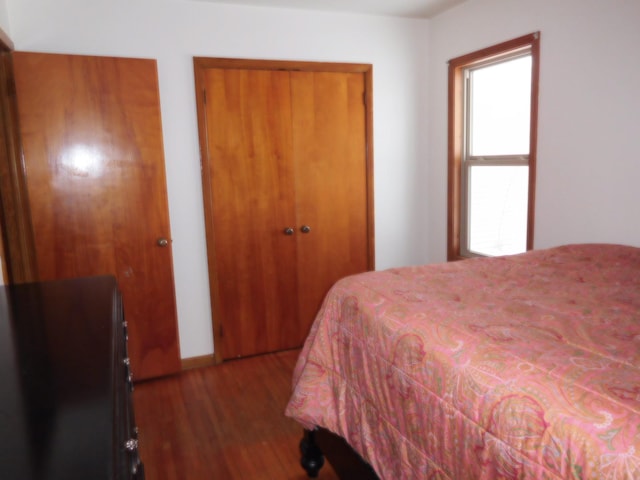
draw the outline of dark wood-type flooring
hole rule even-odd
[[[290,392],[292,375],[299,349],[226,362],[220,365],[187,371],[175,376],[137,383],[133,394],[136,418],[140,433],[140,453],[145,466],[147,480],[197,480],[201,479],[224,480],[242,479],[247,480],[302,480],[308,478],[299,464],[299,442],[302,437],[302,427],[283,414]],[[338,478],[329,465],[325,464],[318,478],[322,480],[334,480]]]

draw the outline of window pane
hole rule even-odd
[[[470,166],[469,171],[469,250],[474,253],[488,256],[521,253],[526,251],[527,214],[528,198],[528,166]]]
[[[471,71],[471,103],[470,114],[471,156],[518,154],[528,154],[530,134],[531,68],[531,56],[529,55]]]

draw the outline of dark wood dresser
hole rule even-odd
[[[114,278],[105,276],[0,287],[0,478],[4,480],[81,480],[144,479],[144,469],[138,454],[137,439],[131,396],[133,386],[127,358],[126,331],[121,298]]]

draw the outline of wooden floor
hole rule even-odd
[[[283,414],[290,393],[292,373],[299,351],[296,350],[225,362],[221,365],[187,371],[173,377],[137,383],[133,394],[136,419],[140,432],[140,453],[145,466],[147,480],[197,480],[201,479],[228,480],[238,479],[249,480],[303,480],[307,478],[299,463],[298,445],[302,435],[302,428]],[[334,480],[338,478],[329,465],[325,464],[318,478],[322,480]]]

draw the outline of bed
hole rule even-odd
[[[298,359],[293,380],[293,392],[285,412],[306,430],[303,450],[315,449],[314,436],[318,429],[338,435],[383,479],[640,479],[640,248],[603,244],[579,244],[534,251],[512,256],[472,259],[442,264],[392,269],[346,277],[335,284],[326,297]]]

